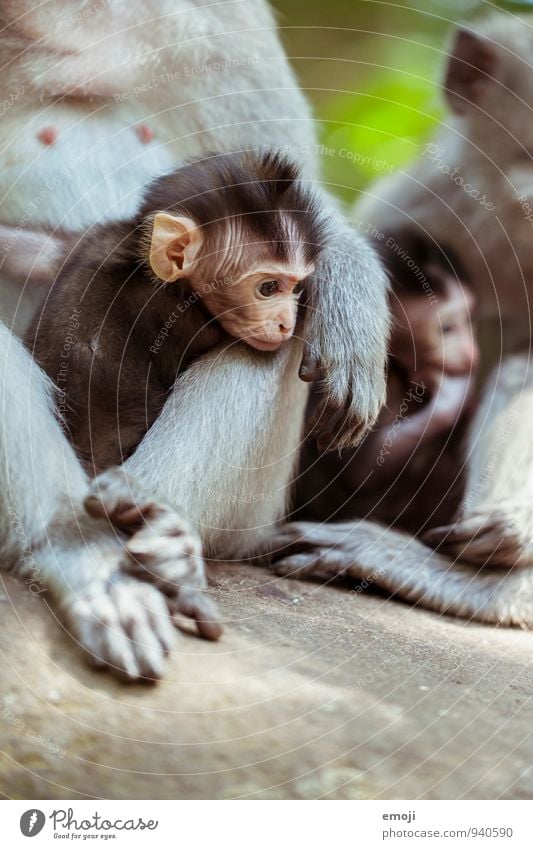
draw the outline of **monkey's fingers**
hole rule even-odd
[[[195,620],[201,636],[215,640],[219,638],[222,632],[218,612],[214,603],[200,592],[206,585],[204,565],[200,538],[193,526],[187,519],[171,507],[147,496],[139,485],[119,467],[107,471],[93,481],[90,492],[85,501],[86,510],[95,517],[106,517],[116,526],[133,534],[125,546],[127,555],[122,568],[136,577],[153,584],[172,600],[175,611]]]
[[[313,413],[308,419],[305,426],[305,432],[307,438],[319,437],[325,433],[328,433],[331,426],[331,420],[338,417],[344,403],[339,399],[327,397],[321,400]]]
[[[284,558],[293,554],[308,553],[336,544],[338,537],[332,537],[329,525],[325,524],[317,526],[311,522],[293,522],[282,526],[265,541],[265,551],[268,550],[270,564],[274,564]]]
[[[322,397],[307,425],[307,434],[318,437],[318,446],[321,451],[330,451],[350,448],[358,445],[375,422],[382,406],[383,396],[377,392],[373,381],[362,377],[351,379],[347,365],[343,370],[339,365],[336,377],[328,379],[324,377],[317,388]],[[383,380],[383,390],[385,385]]]
[[[299,370],[299,375],[300,379],[306,382],[313,382],[319,379],[322,375],[320,359],[318,354],[308,342],[304,342],[304,346],[302,358]]]
[[[376,383],[380,386],[380,381],[361,375],[349,382],[345,392],[345,405],[336,427],[330,436],[331,444],[331,449],[353,448],[360,444],[376,422],[384,402],[385,383],[383,375],[383,395],[376,391]]]
[[[516,521],[516,516],[520,517],[520,508],[511,506],[504,507],[478,511],[454,524],[433,529],[425,534],[424,541],[444,554],[478,566],[510,568],[517,566],[530,566],[533,559],[533,553],[529,544],[529,538],[520,532],[520,521]]]
[[[297,579],[310,576],[320,571],[320,567],[324,552],[320,549],[315,549],[312,551],[295,553],[284,556],[273,564],[273,570],[275,574],[281,577],[288,577]]]
[[[200,635],[206,639],[213,641],[218,640],[223,632],[223,627],[220,621],[220,615],[216,604],[203,592],[186,588],[168,599],[169,608],[172,613],[180,614],[189,618],[195,620]]]
[[[289,533],[277,535],[271,542],[273,549],[270,556],[271,563],[275,563],[284,557],[296,553],[300,553],[314,551],[317,547],[317,541],[312,537],[295,537]]]
[[[469,531],[460,524],[452,524],[435,527],[429,530],[425,533],[423,538],[425,543],[432,548],[439,548],[447,544],[449,545],[468,540],[476,530],[476,525]]]
[[[107,518],[114,526],[124,530],[134,530],[153,517],[157,512],[159,504],[144,492],[134,479],[129,476],[122,467],[113,467],[96,477],[90,484],[89,492],[84,501],[84,507],[89,514],[95,518]]]
[[[349,415],[348,411],[352,410],[354,403],[354,395],[351,389],[344,400],[325,398],[307,423],[307,436],[316,436],[318,451],[327,452],[357,446],[368,430],[368,421],[357,417],[353,412]]]
[[[201,547],[197,535],[189,536],[177,521],[179,517],[170,512],[161,515],[149,526],[144,527],[132,536],[125,546],[131,558],[127,569],[139,577],[154,584],[166,594],[171,610],[195,620],[200,635],[211,640],[217,640],[223,631],[216,605],[203,592],[206,586],[204,563],[201,553]]]
[[[318,436],[317,441],[317,446],[320,451],[326,453],[344,447],[354,447],[359,444],[366,432],[366,421],[363,421],[354,415],[349,416],[347,412],[352,406],[353,402],[353,393],[350,391],[342,410],[338,411],[334,417],[329,428]]]
[[[503,527],[499,527],[498,517],[491,512],[481,513],[477,512],[455,523],[430,529],[424,536],[424,541],[433,547],[438,548],[446,546],[466,544],[482,536],[497,534],[498,530],[504,531]]]
[[[296,552],[283,557],[273,565],[273,570],[277,575],[296,579],[317,576],[324,580],[333,579],[351,574],[355,564],[352,556],[349,551],[330,546],[315,546],[312,550]],[[360,576],[356,573],[352,576],[356,579]]]
[[[104,666],[129,680],[147,679],[156,680],[164,674],[164,658],[174,644],[175,634],[163,596],[153,587],[148,587],[118,572],[106,587],[86,598],[80,598],[69,611],[69,621],[74,635],[93,663],[98,666]]]

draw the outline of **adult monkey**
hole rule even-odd
[[[432,531],[427,540],[440,546],[438,555],[410,537],[364,521],[315,525],[300,523],[285,527],[275,543],[280,547],[280,572],[348,574],[375,582],[407,599],[456,614],[489,621],[533,626],[533,445],[530,422],[533,406],[533,376],[529,360],[533,284],[532,215],[533,87],[533,18],[500,13],[483,20],[476,28],[459,28],[454,37],[444,79],[444,90],[451,112],[434,143],[428,144],[423,156],[408,170],[378,183],[354,214],[384,233],[403,227],[420,228],[420,235],[451,246],[463,261],[478,299],[481,341],[485,367],[498,363],[485,387],[483,399],[472,426],[467,454],[468,476],[462,508],[455,524]]]
[[[317,179],[313,119],[280,45],[272,16],[264,0],[127,2],[1,1],[3,67],[0,79],[5,98],[0,122],[4,316],[10,304],[20,330],[32,311],[17,305],[20,292],[12,278],[27,247],[25,231],[59,227],[77,231],[95,222],[132,214],[145,181],[188,156],[252,146],[290,147],[311,180]],[[324,427],[333,411],[342,415],[330,439],[332,447],[353,444],[376,418],[384,393],[384,365],[388,321],[385,278],[372,250],[346,226],[337,224],[316,271],[322,285],[312,294],[302,345],[292,344],[272,357],[245,351],[241,345],[217,351],[194,365],[178,382],[163,412],[126,466],[144,486],[171,500],[199,527],[207,553],[223,557],[252,554],[271,525],[282,515],[300,437],[307,394],[306,380],[322,375]],[[0,432],[0,524],[4,564],[40,579],[57,597],[74,636],[97,662],[106,664],[131,677],[161,675],[170,637],[168,614],[160,592],[128,574],[128,551],[105,523],[89,518],[82,506],[86,496],[113,509],[128,500],[168,518],[170,513],[118,474],[89,492],[89,483],[52,414],[50,385],[5,325],[0,328],[2,375],[2,428]],[[175,558],[180,544],[164,521],[149,538],[129,540],[135,554]],[[37,251],[36,268],[49,249],[44,239]],[[192,608],[189,614],[201,620],[202,612]],[[35,285],[29,299],[40,300]]]

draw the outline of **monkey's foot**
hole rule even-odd
[[[34,544],[31,576],[52,593],[67,631],[96,666],[108,668],[113,673],[131,680],[160,678],[164,671],[165,657],[174,643],[176,635],[165,596],[160,590],[125,573],[124,562],[129,558],[122,536],[106,523],[92,519],[82,508],[67,498],[39,541]],[[21,577],[25,576],[23,562],[19,569]]]
[[[115,572],[106,580],[97,579],[64,605],[66,623],[70,633],[96,666],[108,668],[115,673],[130,680],[161,678],[164,672],[165,658],[175,642],[175,634],[164,597],[157,589],[120,572]]]
[[[311,576],[315,574],[333,577],[349,574],[354,564],[354,553],[351,548],[349,531],[344,535],[339,532],[340,525],[331,525],[325,524],[317,526],[307,522],[293,522],[281,527],[278,532],[268,540],[269,556],[273,570],[280,576],[299,578]]]
[[[438,549],[440,553],[478,566],[511,567],[527,567],[533,565],[533,512],[530,505],[503,502],[498,507],[477,510],[451,525],[434,528],[426,533],[423,540],[429,545]]]
[[[123,568],[136,577],[152,583],[166,594],[171,612],[184,615],[195,620],[200,634],[208,639],[217,640],[223,632],[216,606],[203,592],[206,587],[205,571],[200,537],[191,522],[171,507],[154,497],[148,496],[136,482],[122,469],[117,467],[108,470],[94,479],[84,503],[88,513],[95,518],[107,518],[113,526],[130,535],[125,545],[126,556]]]

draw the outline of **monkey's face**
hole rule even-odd
[[[216,317],[224,329],[233,337],[245,342],[257,350],[272,351],[277,349],[292,337],[296,326],[299,301],[304,289],[304,279],[313,272],[313,267],[299,268],[292,268],[285,265],[279,265],[266,268],[253,270],[233,280],[224,280],[218,284],[204,284],[200,289],[202,300],[211,314]]]
[[[203,233],[193,220],[184,216],[174,216],[167,213],[157,213],[153,218],[149,258],[151,267],[159,279],[170,282],[185,278],[211,314],[231,336],[259,350],[274,351],[291,338],[296,327],[299,298],[304,289],[303,280],[314,272],[314,263],[306,262],[299,249],[298,234],[293,234],[293,258],[282,261],[275,259],[275,250],[272,242],[251,241],[244,230],[229,227],[222,229],[217,252],[205,250]]]
[[[470,291],[462,287],[451,277],[444,293],[440,294],[436,303],[431,303],[425,295],[408,295],[396,300],[393,306],[396,322],[392,343],[393,356],[410,372],[428,370],[451,375],[468,375],[475,371],[479,357],[479,351],[475,336],[473,324],[474,297]]]
[[[474,331],[473,322],[474,296],[469,292],[456,285],[443,300],[437,313],[434,334],[439,336],[437,344],[442,352],[441,363],[443,371],[453,375],[465,375],[470,374],[476,369],[479,358],[479,351]]]

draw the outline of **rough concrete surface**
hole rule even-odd
[[[7,798],[392,798],[531,798],[533,794],[531,711],[533,634],[460,622],[345,586],[336,587],[275,578],[260,568],[230,565],[210,570],[214,594],[226,615],[226,631],[221,643],[213,644],[183,634],[169,662],[167,679],[156,685],[125,685],[86,666],[42,599],[34,598],[13,579],[4,579],[2,594],[0,728],[1,738],[0,789]]]

